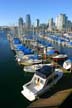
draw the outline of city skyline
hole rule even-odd
[[[61,13],[65,13],[68,17],[68,19],[72,21],[72,15],[71,17],[72,9],[72,5],[71,7],[72,1],[72,0],[64,1],[66,0],[59,0],[61,1],[56,0],[52,1],[54,0],[1,0],[0,3],[1,4],[0,9],[0,14],[1,12],[0,19],[0,26],[6,25],[10,25],[17,24],[18,22],[19,17],[23,17],[25,23],[25,18],[26,14],[30,14],[31,16],[32,23],[36,21],[34,20],[38,19],[36,18],[40,19],[40,23],[46,23],[49,21],[47,20],[53,17],[55,21],[56,16],[60,14]]]

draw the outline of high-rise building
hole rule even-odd
[[[36,19],[34,25],[35,29],[35,33],[39,33],[39,29],[40,23],[39,19]]]
[[[55,24],[54,26],[53,18],[51,18],[50,20],[49,18],[48,25],[48,30],[51,31],[55,29]]]
[[[39,19],[36,19],[34,26],[38,28],[39,28],[40,23]]]
[[[20,16],[19,20],[18,24],[19,22],[19,26],[22,26],[23,24],[23,18],[21,17]]]
[[[24,25],[23,18],[21,16],[18,21],[18,30],[19,38],[21,38],[23,34],[23,23]]]
[[[69,20],[68,19],[67,26],[67,31],[72,31],[72,22]]]
[[[56,28],[61,31],[64,30],[68,29],[67,28],[67,24],[68,18],[65,14],[61,14],[57,16],[56,19]]]
[[[26,17],[26,28],[29,29],[31,28],[31,19],[29,14],[27,14]]]
[[[45,34],[45,30],[47,29],[47,24],[43,23],[41,23],[39,27],[39,32],[42,32],[40,33]]]

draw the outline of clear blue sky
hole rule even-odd
[[[32,22],[36,21],[34,20],[38,18],[39,18],[41,22],[41,23],[45,23],[43,22],[47,23],[49,18],[53,17],[55,20],[56,16],[60,13],[64,13],[67,14],[68,18],[68,19],[72,20],[72,0],[0,0],[0,25],[11,25],[17,23],[18,19],[20,16],[24,18],[24,22],[25,20],[25,16],[26,14],[30,14],[31,16]]]

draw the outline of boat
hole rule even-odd
[[[51,50],[55,50],[56,49],[52,46],[48,46],[47,48],[47,52]]]
[[[21,65],[25,65],[23,66],[27,65],[25,66],[35,64],[42,63],[42,59],[41,55],[27,55],[22,58],[23,59],[17,60],[20,62],[17,62]]]
[[[55,61],[59,61],[66,60],[68,56],[65,54],[59,54],[57,55],[52,57],[53,60]]]
[[[15,57],[23,57],[24,55],[23,51],[16,51],[16,53]]]
[[[36,99],[41,95],[47,91],[62,78],[63,74],[62,70],[60,69],[56,69],[50,66],[43,66],[43,67],[37,70],[34,74],[31,80],[27,83],[23,85],[23,90],[21,91],[22,95],[30,101],[34,101]]]
[[[72,59],[66,59],[68,60],[64,61],[63,66],[63,68],[67,70],[71,69],[72,63]]]
[[[36,64],[42,63],[42,59],[38,60],[40,59],[24,59],[24,60],[19,62],[20,65],[24,65],[24,66]]]
[[[54,49],[47,51],[46,55],[47,54],[49,56],[55,55],[60,53],[58,52],[60,51],[58,51]]]
[[[18,62],[22,61],[20,60],[26,57],[27,58],[29,58],[24,55],[23,51],[16,51],[16,55],[15,55],[17,63]]]
[[[51,63],[47,64],[46,64],[38,63],[40,64],[35,64],[28,66],[24,66],[23,71],[24,69],[24,73],[25,72],[35,73],[36,71],[44,66],[52,66],[52,64]]]

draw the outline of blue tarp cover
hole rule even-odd
[[[55,54],[55,50],[51,50],[47,52],[47,55],[51,55]]]

